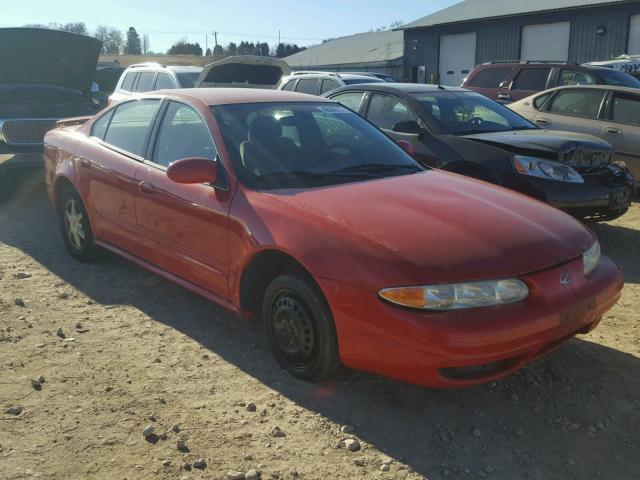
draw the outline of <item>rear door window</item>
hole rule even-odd
[[[331,79],[323,79],[321,85],[320,94],[323,94],[331,90],[338,88],[342,86],[338,81]]]
[[[121,89],[127,91],[133,91],[133,86],[136,78],[138,74],[133,72],[131,72],[126,74],[121,86]]]
[[[573,85],[592,85],[596,84],[595,78],[587,72],[569,69],[562,69],[560,72],[557,83],[558,86]]]
[[[127,152],[143,157],[145,153],[147,136],[151,125],[159,108],[160,103],[160,99],[144,99],[126,102],[117,106],[114,112],[104,138],[105,142]]]
[[[397,123],[405,121],[418,121],[418,116],[412,110],[411,111],[401,99],[389,95],[373,94],[369,106],[367,116],[368,120],[374,124],[379,128],[388,130],[392,130]]]
[[[155,72],[141,72],[140,77],[137,83],[136,88],[136,92],[143,92],[152,91],[153,87]]]
[[[633,125],[640,125],[640,96],[628,94],[615,93],[612,105],[611,117],[614,122]]]
[[[548,78],[552,68],[523,68],[513,83],[512,90],[517,90],[540,91],[546,88]]]
[[[469,81],[468,85],[473,87],[488,88],[499,88],[511,71],[511,67],[507,67],[503,68],[487,68],[480,71]]]
[[[358,112],[362,103],[363,97],[364,99],[365,92],[349,92],[347,93],[343,93],[332,97],[332,99],[340,103],[353,111]]]
[[[549,112],[559,114],[592,119],[597,119],[605,92],[604,90],[570,89],[558,91],[552,100],[549,108]]]
[[[297,92],[310,94],[315,95],[316,93],[317,86],[319,79],[315,78],[311,79],[300,79],[297,85],[296,90]]]
[[[168,74],[164,73],[158,73],[155,84],[154,90],[168,89],[172,89],[176,88],[173,80]]]

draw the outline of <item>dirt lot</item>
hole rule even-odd
[[[263,478],[333,479],[338,478],[411,479],[417,478],[572,479],[635,479],[640,478],[640,205],[636,204],[623,219],[596,227],[605,252],[623,268],[627,280],[623,298],[593,334],[576,339],[550,358],[530,366],[507,380],[472,389],[445,392],[421,388],[347,370],[331,382],[313,386],[290,378],[273,361],[256,322],[239,319],[212,304],[119,258],[109,256],[93,266],[76,263],[64,251],[53,212],[39,186],[22,185],[7,199],[0,200],[0,479],[138,479],[229,478],[229,470],[244,473],[256,468]],[[362,448],[353,452],[343,447],[341,440],[356,437]],[[42,375],[46,379],[40,391],[32,388],[31,379]],[[24,408],[19,416],[4,413],[13,404]],[[157,435],[145,440],[142,431],[152,424]],[[184,468],[201,458],[206,461],[206,468]],[[185,439],[188,451],[182,452],[175,447],[179,438]],[[277,425],[285,436],[272,435]],[[55,334],[62,327],[66,340]]]

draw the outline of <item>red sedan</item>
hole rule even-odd
[[[110,107],[92,118],[64,121],[46,136],[46,181],[51,201],[56,205],[66,249],[76,260],[89,261],[106,248],[235,311],[263,317],[267,338],[277,361],[294,376],[308,380],[326,379],[344,365],[419,384],[440,387],[468,386],[502,377],[556,348],[578,333],[588,333],[620,296],[623,282],[619,269],[603,256],[593,233],[564,213],[522,195],[478,181],[420,166],[392,141],[364,119],[335,102],[292,92],[243,89],[190,89],[150,93]]]

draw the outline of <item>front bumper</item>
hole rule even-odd
[[[634,196],[635,180],[633,176],[626,167],[616,166],[611,166],[605,170],[594,174],[583,174],[584,183],[561,182],[526,176],[516,174],[505,182],[505,186],[529,195],[562,210],[579,219],[595,221],[611,220],[624,214],[628,209]]]
[[[0,142],[0,175],[10,171],[21,170],[37,170],[44,171],[44,149],[42,145],[26,146],[20,146],[12,147]]]
[[[522,277],[530,289],[530,295],[524,302],[505,306],[436,313],[424,313],[391,305],[379,298],[376,293],[323,278],[316,278],[328,301],[336,324],[341,360],[346,366],[379,374],[419,385],[444,388],[469,386],[494,380],[509,375],[531,361],[549,353],[578,333],[587,333],[595,327],[603,316],[619,299],[623,285],[622,273],[609,259],[603,256],[598,267],[588,278],[584,277],[581,258],[565,264]],[[569,286],[561,286],[559,279],[564,272],[573,280]]]

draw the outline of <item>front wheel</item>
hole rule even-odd
[[[69,254],[76,259],[83,262],[87,262],[95,260],[99,255],[99,247],[95,245],[93,235],[86,210],[79,194],[72,187],[67,187],[60,195],[58,203],[58,213],[62,235],[65,247]]]
[[[263,301],[262,313],[267,337],[272,351],[279,364],[295,377],[309,381],[319,381],[330,377],[341,367],[336,334],[332,316],[322,294],[311,281],[292,275],[282,275],[273,280],[266,290]]]

